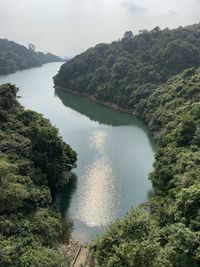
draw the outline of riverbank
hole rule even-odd
[[[83,245],[78,241],[73,240],[75,239],[70,239],[68,243],[67,244],[63,243],[60,243],[58,249],[63,256],[68,259],[70,259],[70,266],[72,267],[87,266],[88,255],[88,251],[87,244]]]
[[[59,90],[67,92],[72,94],[76,96],[86,97],[87,98],[97,103],[102,105],[113,109],[121,112],[130,114],[130,115],[138,117],[138,116],[137,112],[131,109],[125,109],[116,104],[115,104],[111,102],[103,101],[99,100],[94,96],[96,95],[91,95],[86,93],[82,93],[75,91],[73,91],[69,89],[59,86],[54,86],[55,90]]]

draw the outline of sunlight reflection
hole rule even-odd
[[[99,130],[96,130],[92,132],[89,138],[89,147],[93,147],[94,148],[100,152],[104,152],[106,141],[107,133],[103,131]]]
[[[116,206],[117,194],[115,178],[112,170],[112,166],[105,152],[106,136],[106,132],[98,130],[92,132],[89,138],[89,146],[96,149],[99,153],[99,156],[92,163],[85,167],[84,175],[80,179],[80,183],[77,192],[76,191],[77,196],[76,200],[72,209],[72,216],[80,220],[86,224],[91,227],[98,226],[102,226],[106,225],[116,218],[116,213],[117,209]]]

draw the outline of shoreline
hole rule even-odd
[[[61,63],[65,62],[64,63],[67,61],[52,61],[50,62],[41,63],[40,65],[32,66],[20,69],[17,69],[11,72],[1,73],[0,72],[0,77],[3,76],[1,77],[9,75],[14,74],[20,71],[24,71],[29,70],[33,68],[40,68],[47,64],[56,63]]]
[[[60,86],[56,86],[54,85],[55,90],[59,90],[67,92],[72,94],[76,96],[84,97],[88,98],[88,99],[93,101],[104,106],[112,109],[118,111],[129,114],[130,115],[138,118],[138,114],[133,110],[126,109],[122,108],[118,105],[111,102],[103,101],[99,100],[93,95],[88,94],[86,93],[82,93],[65,88]]]
[[[124,109],[122,108],[118,105],[111,102],[106,102],[99,100],[93,95],[88,94],[86,93],[82,93],[75,91],[73,91],[64,87],[53,85],[54,89],[57,90],[63,91],[71,94],[75,96],[85,97],[86,98],[96,103],[109,108],[113,109],[113,110],[128,114],[142,121],[145,126],[146,130],[147,128],[148,133],[152,138],[154,142],[152,146],[155,154],[155,152],[157,147],[157,145],[156,139],[152,131],[145,122],[145,121],[142,120],[139,115],[135,110],[128,109]]]

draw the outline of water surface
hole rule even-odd
[[[131,208],[147,200],[148,193],[151,189],[151,184],[148,178],[148,174],[152,169],[152,164],[154,159],[153,142],[147,130],[142,122],[130,115],[110,109],[83,97],[75,96],[59,90],[54,91],[52,78],[58,71],[61,63],[51,63],[43,66],[43,67],[20,71],[13,74],[0,76],[0,83],[9,82],[15,83],[19,88],[20,101],[26,108],[34,110],[41,113],[46,117],[58,128],[60,133],[64,140],[72,146],[78,153],[78,166],[74,171],[74,178],[71,184],[70,190],[66,190],[61,197],[60,204],[62,210],[66,212],[65,216],[70,218],[73,223],[73,237],[82,242],[86,242],[94,236],[102,231],[114,220],[121,217]]]

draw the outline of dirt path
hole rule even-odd
[[[75,267],[86,266],[87,257],[88,253],[88,249],[85,247],[81,245],[73,262],[72,263],[71,267]]]

